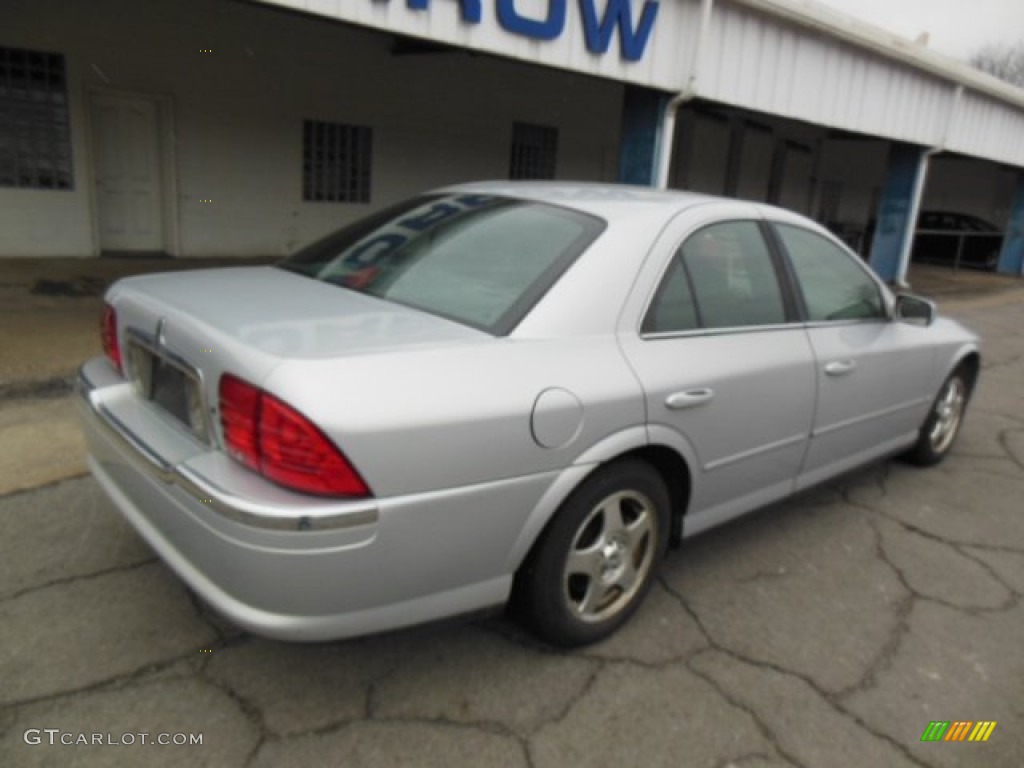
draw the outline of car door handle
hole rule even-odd
[[[826,374],[830,376],[841,376],[849,374],[856,368],[856,362],[851,360],[843,360],[841,361],[835,361],[827,364],[824,369]]]
[[[665,400],[666,407],[671,410],[680,410],[704,404],[710,402],[714,396],[714,391],[709,388],[699,388],[671,394]]]

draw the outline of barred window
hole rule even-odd
[[[522,123],[513,123],[509,175],[510,179],[551,179],[555,178],[557,156],[558,128]]]
[[[304,124],[303,155],[303,200],[310,201],[363,203],[370,203],[371,177],[372,135],[370,127],[306,120]]]
[[[61,54],[0,47],[0,187],[43,189],[71,189],[73,185],[70,133],[65,61]]]

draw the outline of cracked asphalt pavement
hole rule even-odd
[[[712,768],[975,766],[1019,768],[1024,754],[1024,365],[1024,303],[1017,294],[945,307],[984,336],[985,366],[961,439],[945,464],[925,471],[894,462],[880,463],[685,543],[662,564],[659,580],[639,614],[617,636],[575,653],[551,650],[502,617],[321,645],[289,645],[246,635],[217,617],[191,595],[118,515],[93,480],[81,474],[55,481],[43,472],[36,486],[0,495],[0,765],[11,766],[490,766],[705,766]],[[931,720],[998,722],[987,743],[921,743],[921,735]],[[0,406],[18,430],[63,419],[67,398],[57,394],[36,404],[20,400]],[[140,744],[141,734],[202,734],[202,745]],[[83,735],[137,743],[61,745]],[[21,450],[15,440],[4,440],[0,456]]]

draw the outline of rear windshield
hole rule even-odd
[[[603,220],[558,206],[486,195],[438,195],[414,199],[364,219],[301,250],[278,266],[282,268],[349,289],[420,309],[500,336],[508,333],[605,228]]]

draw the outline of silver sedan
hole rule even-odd
[[[565,646],[592,642],[610,634],[636,610],[670,544],[884,456],[900,454],[921,465],[937,463],[951,450],[979,371],[978,340],[921,298],[891,293],[849,250],[819,226],[793,213],[760,204],[628,187],[504,182],[449,187],[396,205],[314,243],[277,266],[144,276],[119,281],[109,290],[102,328],[105,356],[85,363],[77,381],[93,473],[115,504],[183,580],[217,610],[252,632],[293,641],[362,635],[511,603],[543,639]]]

